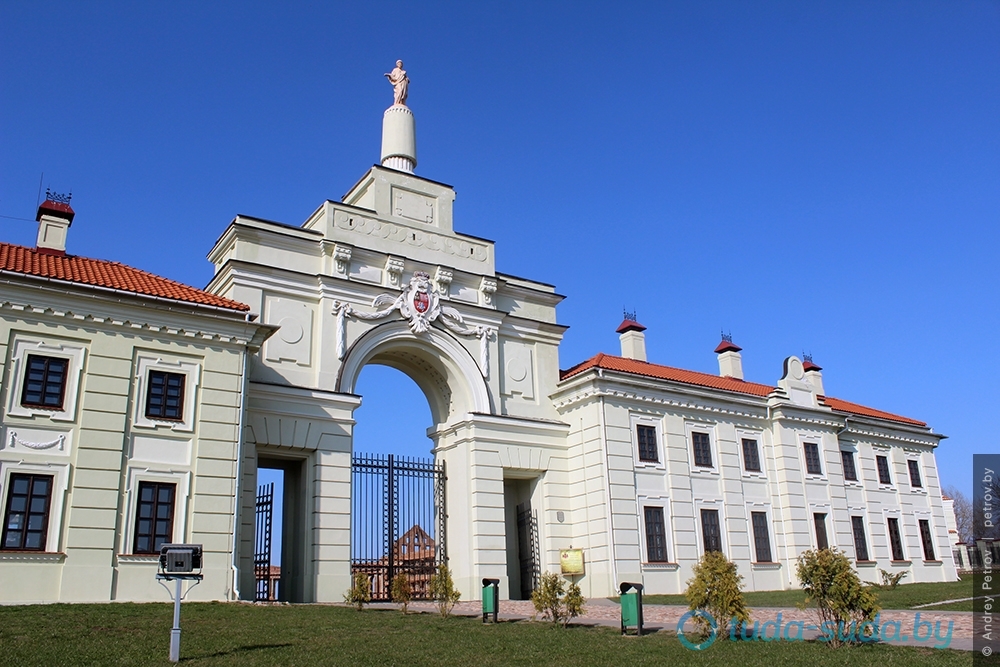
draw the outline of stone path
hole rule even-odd
[[[883,610],[879,617],[879,624],[888,639],[888,643],[915,646],[972,650],[973,621],[971,612],[950,612],[914,610]],[[759,623],[767,636],[771,636],[780,616],[782,637],[814,639],[821,635],[815,610],[803,610],[794,608],[751,608],[751,616],[754,622]],[[602,598],[587,600],[585,614],[573,621],[578,624],[620,627],[620,612],[618,603]],[[676,632],[678,621],[689,609],[679,605],[644,605],[644,625],[648,630]],[[531,601],[500,601],[500,618],[506,620],[530,619],[536,615]],[[455,614],[474,617],[481,615],[481,603],[475,601],[459,602],[454,609]],[[415,602],[410,604],[411,611],[436,612],[436,605],[428,602]],[[381,603],[371,605],[376,608],[397,608],[394,604]],[[772,625],[762,626],[770,621]],[[919,628],[914,624],[919,620]]]

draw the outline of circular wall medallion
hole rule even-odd
[[[286,317],[281,319],[278,323],[280,327],[278,334],[281,340],[289,344],[293,344],[299,342],[303,336],[303,329],[297,320],[290,317]]]
[[[512,358],[507,362],[506,366],[508,377],[515,382],[520,382],[526,378],[528,370],[524,361],[518,358]]]
[[[802,363],[799,359],[792,357],[789,362],[789,373],[792,378],[796,380],[800,380],[804,377],[804,372]]]

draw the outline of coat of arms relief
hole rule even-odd
[[[408,321],[410,331],[416,335],[425,334],[435,322],[446,329],[460,336],[476,337],[480,338],[480,351],[479,366],[484,377],[489,378],[489,341],[497,334],[494,329],[483,326],[472,327],[466,324],[461,314],[454,308],[442,304],[428,273],[417,270],[398,296],[382,294],[373,299],[372,306],[376,312],[363,312],[344,302],[335,301],[333,311],[337,317],[336,342],[338,359],[343,359],[346,353],[346,318],[350,317],[368,321],[386,318],[398,311],[399,315]]]

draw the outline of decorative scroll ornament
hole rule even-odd
[[[368,313],[356,310],[348,303],[335,301],[333,310],[337,317],[336,344],[338,359],[343,359],[346,354],[346,317],[369,321],[385,318],[397,311],[405,319],[409,320],[409,326],[412,333],[419,335],[427,332],[432,323],[436,322],[453,333],[464,336],[474,336],[480,338],[480,370],[484,377],[489,377],[489,341],[495,338],[496,330],[485,326],[469,327],[456,309],[441,304],[438,292],[434,289],[428,273],[417,271],[397,297],[386,294],[378,295],[371,303],[376,312]]]
[[[17,436],[16,432],[10,430],[10,439],[9,446],[12,450],[17,446],[25,447],[30,449],[41,450],[53,448],[57,446],[60,451],[64,450],[64,445],[66,437],[65,434],[61,434],[54,440],[50,442],[39,443],[31,442],[23,440]]]

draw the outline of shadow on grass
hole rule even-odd
[[[283,643],[279,644],[264,644],[243,646],[224,651],[220,651],[209,654],[194,656],[189,656],[181,658],[180,662],[185,662],[193,660],[199,660],[207,658],[221,657],[230,655],[241,654],[256,651],[278,648],[286,648],[294,645],[290,643]]]

